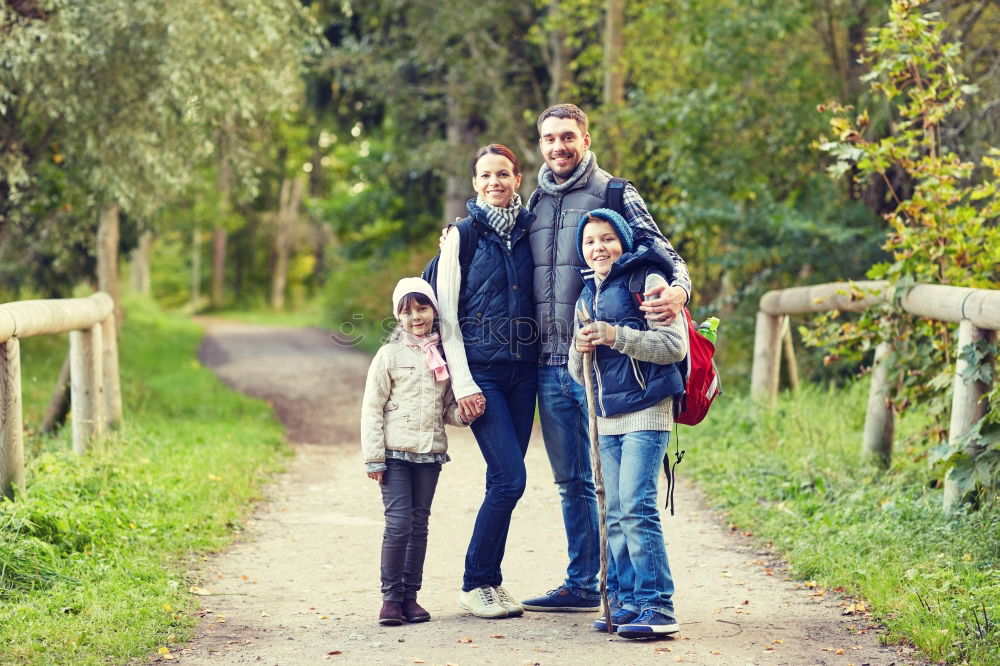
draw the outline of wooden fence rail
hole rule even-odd
[[[84,452],[90,439],[121,421],[122,413],[114,303],[108,294],[101,292],[85,298],[20,301],[0,305],[0,493],[13,498],[14,485],[24,487],[23,429],[19,338],[69,332],[73,448],[79,455]]]
[[[966,383],[960,376],[965,367],[957,352],[976,340],[995,341],[1000,324],[1000,290],[973,289],[931,284],[919,284],[908,289],[899,302],[904,311],[922,317],[959,324],[952,406],[949,440],[955,442],[969,431],[989,409],[984,398],[990,387],[981,382]],[[892,294],[891,287],[885,281],[863,281],[852,283],[833,283],[771,291],[761,297],[756,323],[750,395],[757,401],[773,405],[777,396],[780,367],[782,322],[788,315],[820,312],[832,310],[861,311],[875,304],[890,301]],[[892,341],[882,341],[875,352],[862,446],[862,456],[875,458],[887,465],[891,457],[894,422],[886,395],[888,369],[885,362],[892,351]],[[957,486],[946,476],[944,499],[946,509],[953,507],[958,500]]]

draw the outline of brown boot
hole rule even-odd
[[[394,626],[403,624],[404,618],[402,610],[402,605],[400,602],[388,601],[384,601],[382,608],[379,615],[379,625]]]
[[[431,617],[429,613],[417,603],[416,599],[406,599],[402,604],[402,614],[407,622],[415,623],[428,621]]]

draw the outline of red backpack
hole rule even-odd
[[[713,359],[715,350],[715,345],[696,330],[688,310],[684,307],[684,315],[687,321],[689,344],[689,353],[686,361],[685,382],[685,393],[681,401],[680,410],[675,419],[677,423],[691,426],[699,424],[705,417],[713,401],[721,392],[721,381]]]

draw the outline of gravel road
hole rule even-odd
[[[357,440],[358,413],[369,356],[335,343],[325,330],[268,327],[203,318],[206,334],[200,353],[202,362],[233,388],[271,401],[297,452],[232,547],[193,572],[208,593],[202,597],[201,621],[194,641],[173,648],[170,661],[192,666],[204,664],[624,664],[669,663],[708,664],[917,664],[909,648],[883,647],[864,613],[845,614],[853,601],[784,577],[781,562],[729,528],[692,485],[682,482],[676,494],[676,516],[662,515],[677,591],[675,600],[682,631],[670,639],[631,642],[591,630],[592,613],[529,613],[517,619],[485,620],[463,614],[456,608],[465,550],[484,487],[484,463],[468,430],[449,429],[452,462],[444,467],[434,504],[421,602],[433,615],[432,622],[398,627],[379,627],[379,553],[383,522],[379,491],[363,472]],[[516,597],[534,596],[558,585],[566,568],[565,541],[557,495],[537,427],[527,455],[528,488],[514,515],[504,566],[505,584]]]

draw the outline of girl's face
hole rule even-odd
[[[505,156],[486,152],[476,163],[476,174],[473,180],[473,186],[478,195],[489,204],[496,207],[504,208],[509,205],[521,183],[521,174],[515,174],[513,163]]]
[[[591,221],[584,228],[581,243],[584,258],[586,263],[595,273],[603,278],[607,276],[613,264],[623,253],[621,241],[615,229],[608,221]]]
[[[399,320],[400,324],[405,331],[415,336],[422,337],[432,332],[433,325],[435,317],[435,311],[432,305],[426,304],[421,304],[411,298],[410,301],[399,313]]]

